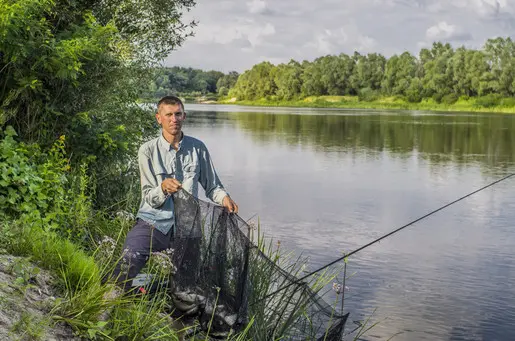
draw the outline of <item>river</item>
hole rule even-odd
[[[515,115],[362,110],[271,108],[186,104],[188,115],[184,127],[185,133],[201,139],[208,147],[221,180],[240,207],[240,217],[259,219],[266,236],[281,241],[281,247],[309,257],[311,270],[480,187],[515,171]],[[353,321],[364,320],[373,313],[371,320],[379,323],[362,338],[368,340],[386,340],[395,334],[394,340],[515,340],[515,177],[457,203],[362,251],[349,259],[348,271],[354,275],[347,282],[345,309],[351,313],[346,330],[356,327]]]

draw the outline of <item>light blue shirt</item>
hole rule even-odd
[[[177,151],[166,140],[161,133],[159,137],[145,143],[139,148],[138,159],[141,181],[142,198],[137,217],[144,220],[166,235],[174,225],[174,206],[172,197],[164,193],[161,188],[161,183],[167,178],[174,178],[182,183],[182,188],[194,196],[198,198],[198,183],[203,187],[207,198],[220,205],[227,193],[217,175],[208,151],[203,142],[190,136],[183,135]]]

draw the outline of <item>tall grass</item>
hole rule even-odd
[[[303,333],[307,332],[311,335],[303,335],[307,341],[314,339],[316,333],[320,333],[319,326],[306,327],[311,318],[309,308],[313,303],[311,293],[317,294],[337,277],[340,271],[325,271],[310,277],[301,283],[295,284],[268,297],[268,295],[290,284],[304,275],[308,259],[301,256],[296,256],[292,253],[284,253],[280,248],[280,243],[275,244],[272,240],[266,241],[258,221],[257,232],[251,231],[251,240],[256,239],[256,251],[251,253],[249,277],[249,282],[251,286],[251,297],[249,303],[249,313],[254,319],[254,324],[250,330],[250,334],[253,340],[262,341],[280,339],[296,333],[295,326],[301,318],[304,324]]]

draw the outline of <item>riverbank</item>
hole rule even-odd
[[[253,106],[301,107],[322,108],[372,109],[424,110],[448,112],[481,112],[504,113],[515,113],[515,98],[496,98],[486,97],[464,99],[460,99],[451,104],[438,103],[432,99],[427,99],[417,103],[411,103],[399,98],[393,97],[384,97],[371,101],[366,101],[360,100],[358,96],[312,96],[301,99],[288,101],[268,99],[262,99],[250,101],[246,100],[238,100],[235,98],[222,98],[217,101],[218,104],[231,104]]]

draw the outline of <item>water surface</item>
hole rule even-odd
[[[309,257],[313,269],[459,197],[515,171],[515,115],[463,113],[458,114],[406,111],[264,108],[191,104],[186,106],[188,115],[184,131],[206,142],[221,180],[240,207],[240,214],[244,219],[257,215],[267,236],[281,241],[281,247]],[[385,340],[398,333],[394,340],[515,340],[515,207],[514,178],[477,194],[357,254],[349,260],[349,272],[356,274],[347,282],[346,310],[351,313],[347,331],[355,327],[352,321],[363,320],[375,311],[372,320],[380,323],[365,336],[369,340]]]

